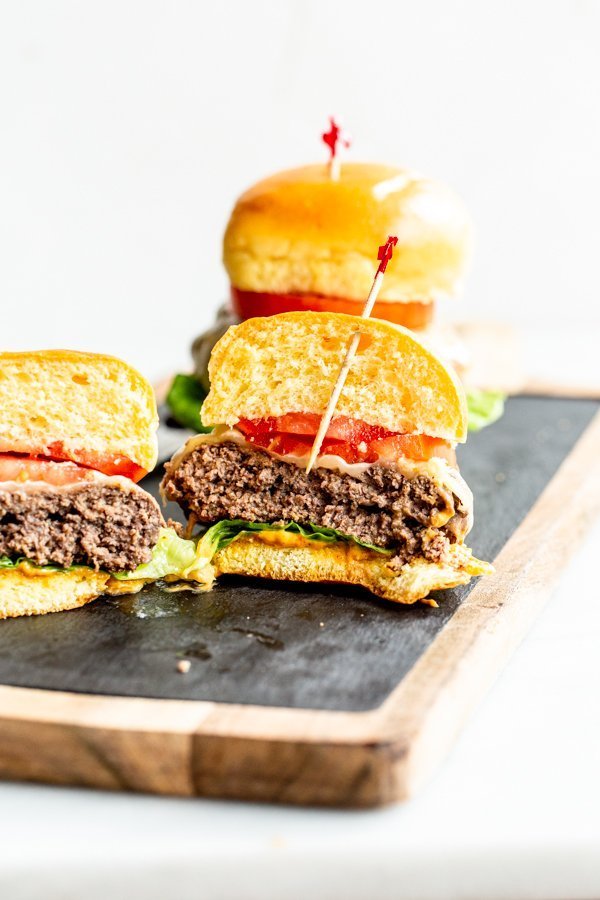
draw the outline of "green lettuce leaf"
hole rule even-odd
[[[62,567],[52,565],[38,566],[23,556],[13,560],[6,556],[2,556],[0,559],[0,569],[15,568],[21,564],[26,563],[47,572],[58,572],[71,571],[76,568],[81,568],[80,566]]]
[[[384,555],[390,555],[390,551],[358,540],[334,529],[312,525],[300,525],[294,522],[278,524],[248,522],[240,519],[234,520],[223,520],[210,527],[199,540],[198,550],[203,556],[211,559],[214,554],[228,546],[234,540],[243,535],[250,535],[267,531],[284,531],[302,536],[308,539],[332,544],[339,541],[355,543],[368,549],[376,551]],[[204,550],[200,550],[203,544]]]
[[[302,526],[292,522],[279,525],[249,522],[245,520],[237,520],[221,520],[206,530],[202,535],[191,540],[180,538],[172,528],[161,529],[160,537],[150,562],[142,565],[132,572],[120,573],[112,576],[120,580],[135,580],[142,579],[159,580],[169,576],[182,579],[203,581],[208,577],[207,568],[215,554],[241,536],[268,531],[286,531],[309,539],[333,544],[338,541],[351,542],[389,556],[391,551],[357,540],[334,529],[312,525]]]
[[[201,541],[180,538],[172,528],[161,528],[159,539],[154,549],[152,559],[147,563],[141,565],[131,572],[117,573],[112,576],[119,580],[137,580],[141,579],[158,580],[171,576],[193,580],[198,573],[209,563],[212,556],[208,556],[205,547],[200,547]]]
[[[215,554],[241,536],[268,531],[284,531],[302,536],[308,539],[332,544],[339,541],[350,542],[385,555],[390,555],[391,551],[358,540],[331,528],[309,525],[302,526],[292,522],[279,525],[249,522],[245,520],[222,520],[209,528],[200,536],[190,540],[179,537],[172,528],[162,528],[150,562],[141,565],[131,572],[113,573],[112,577],[120,581],[143,580],[157,581],[168,577],[209,583],[212,577],[210,573],[210,563]],[[13,560],[3,555],[0,559],[0,569],[15,567],[28,560],[21,558]],[[43,566],[44,571],[55,572],[71,570],[53,566]]]
[[[469,431],[476,432],[498,420],[502,415],[504,411],[504,402],[506,398],[504,394],[499,392],[472,389],[467,390],[468,420],[468,425]]]
[[[112,573],[112,577],[122,581],[135,580],[158,580],[171,576],[192,580],[199,576],[199,580],[205,580],[201,572],[211,560],[213,554],[208,555],[206,546],[200,546],[202,541],[181,539],[172,528],[161,528],[159,538],[150,561],[137,567],[133,572]],[[13,568],[24,562],[48,572],[58,572],[69,571],[80,566],[64,568],[56,566],[39,566],[23,557],[13,560],[3,555],[0,559],[0,569]]]
[[[176,374],[167,395],[166,402],[173,416],[179,424],[200,433],[206,433],[212,430],[203,426],[200,415],[201,406],[206,396],[206,392],[197,379],[192,375]]]

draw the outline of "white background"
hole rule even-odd
[[[235,198],[247,185],[279,168],[326,159],[320,136],[330,112],[339,115],[354,137],[353,157],[410,165],[449,182],[465,199],[477,224],[477,250],[465,307],[483,318],[597,324],[600,180],[599,82],[600,3],[588,0],[478,2],[474,0],[381,0],[377,3],[282,0],[270,2],[157,2],[153,0],[105,0],[101,2],[2,0],[0,7],[0,300],[3,310],[1,344],[6,348],[65,346],[106,351],[126,357],[154,379],[188,363],[188,344],[227,292],[220,260],[222,230]]]
[[[464,310],[482,318],[552,326],[568,342],[571,325],[581,322],[591,337],[597,332],[600,183],[600,3],[584,0],[329,2],[225,2],[0,0],[0,345],[7,349],[60,346],[111,352],[129,359],[153,379],[187,364],[189,343],[227,293],[219,254],[223,227],[236,196],[253,181],[280,168],[326,159],[319,137],[330,113],[338,114],[354,137],[353,157],[408,164],[447,181],[464,196],[476,222],[479,241]],[[177,887],[180,898],[400,898],[597,897],[600,893],[600,842],[598,593],[596,529],[538,624],[464,733],[455,751],[423,794],[408,805],[380,812],[334,813],[0,785],[0,893],[16,900],[93,897],[165,898]],[[553,343],[559,360],[563,338]]]

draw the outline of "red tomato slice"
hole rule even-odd
[[[71,460],[81,465],[101,472],[109,476],[118,475],[128,478],[135,482],[139,481],[147,474],[146,470],[125,456],[115,456],[82,449],[73,451],[65,451],[61,442],[50,445],[52,459]]]
[[[290,434],[266,433],[261,435],[247,436],[252,443],[280,456],[308,456],[314,441],[314,435],[309,436]],[[358,447],[338,441],[325,439],[321,447],[321,456],[331,454],[339,456],[349,463],[360,462],[374,462],[377,458],[376,454],[372,453],[366,444]]]
[[[237,423],[237,427],[246,435],[255,435],[267,433],[279,433],[315,437],[322,417],[318,414],[304,413],[290,413],[279,417],[271,417],[253,420],[243,419]],[[373,426],[361,421],[344,416],[338,416],[333,419],[326,433],[326,439],[353,443],[368,442],[387,436],[390,432],[379,426]]]
[[[309,454],[313,441],[313,437],[308,437],[284,434],[272,434],[267,437],[267,441],[262,445],[272,452],[281,455],[304,456]]]
[[[250,436],[279,433],[302,435],[315,435],[320,422],[321,416],[317,414],[292,413],[279,417],[270,417],[259,419],[240,419],[236,427],[246,435]]]
[[[92,477],[90,470],[82,467],[73,462],[60,462],[22,457],[6,454],[0,454],[0,482],[12,481],[21,482],[33,481],[37,482],[41,481],[54,486],[62,486],[90,479]]]
[[[375,462],[378,458],[395,461],[402,457],[418,461],[424,461],[436,456],[447,459],[452,465],[456,465],[455,452],[446,441],[422,435],[400,434],[344,416],[333,418],[322,444],[320,455],[336,454],[349,463],[364,462]],[[250,442],[279,455],[303,456],[310,452],[321,418],[319,414],[301,413],[290,413],[283,416],[251,420],[243,419],[238,422],[237,426]]]
[[[147,474],[146,470],[126,457],[100,453],[83,449],[75,450],[66,450],[62,442],[58,441],[51,444],[47,447],[36,447],[17,445],[13,442],[0,439],[0,453],[22,454],[28,457],[59,461],[71,461],[88,468],[93,469],[108,475],[120,475],[137,482]]]
[[[348,463],[370,463],[377,461],[377,456],[372,450],[370,445],[365,442],[360,442],[356,444],[345,442],[330,441],[325,439],[321,447],[320,455],[324,455],[331,454],[339,456]]]
[[[317,432],[321,419],[320,414],[300,413],[291,413],[279,417],[275,417],[269,420],[272,424],[272,430],[282,433],[298,435],[315,436]]]
[[[311,310],[318,311],[338,312],[356,315],[361,314],[365,302],[348,299],[311,294],[276,294],[245,291],[232,286],[231,293],[233,307],[238,316],[243,319],[274,315],[282,312]],[[425,303],[420,301],[408,302],[380,301],[375,303],[372,315],[376,318],[387,320],[414,330],[423,330],[432,321],[434,312],[434,302]]]
[[[337,416],[332,420],[326,434],[326,439],[340,440],[355,445],[361,443],[366,443],[368,444],[377,439],[382,438],[391,433],[380,426],[376,426],[370,425],[360,420],[353,419],[345,416]]]
[[[444,458],[452,464],[456,466],[456,458],[454,450],[444,441],[424,435],[414,435],[394,434],[388,437],[373,442],[371,448],[379,458],[393,461],[403,456],[416,461],[426,461],[435,456]]]

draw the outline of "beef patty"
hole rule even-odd
[[[314,469],[307,475],[303,469],[274,458],[262,450],[240,446],[232,441],[218,444],[199,444],[178,467],[168,466],[162,487],[168,498],[179,503],[188,516],[192,513],[200,523],[213,523],[221,519],[239,518],[257,522],[293,522],[330,527],[366,543],[393,550],[395,561],[400,565],[417,556],[433,561],[443,560],[451,543],[463,538],[467,530],[467,510],[455,494],[440,487],[423,474],[409,479],[391,466],[372,465],[361,478],[323,468]],[[449,520],[440,528],[433,527],[436,514],[450,506]]]
[[[90,484],[82,483],[68,488],[0,491],[0,556],[15,558],[24,557],[39,565],[54,565],[59,566],[84,565],[110,572],[130,571],[151,559],[153,548],[157,542],[162,521],[161,512],[155,500],[140,488],[122,489],[114,485]]]

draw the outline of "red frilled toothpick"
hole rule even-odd
[[[358,328],[350,339],[343,362],[325,412],[321,419],[318,431],[312,446],[306,470],[307,475],[313,467],[321,448],[322,443],[334,414],[340,395],[345,383],[360,341],[361,332]],[[379,264],[373,283],[361,314],[362,319],[369,318],[379,293],[387,266],[393,255],[393,250],[399,239],[394,236],[389,236],[385,244],[379,247],[377,257]]]
[[[329,149],[330,154],[329,167],[329,175],[331,179],[335,181],[339,180],[340,174],[340,159],[338,151],[338,145],[345,148],[349,148],[351,143],[348,137],[343,134],[342,130],[333,117],[329,117],[330,127],[329,131],[322,134],[322,139]]]

